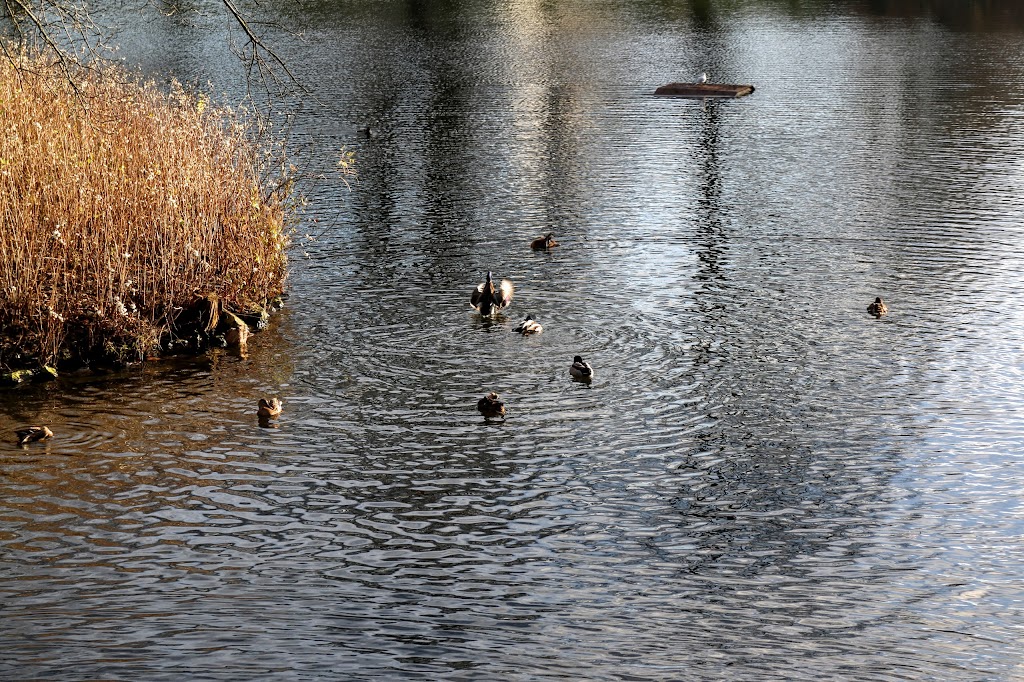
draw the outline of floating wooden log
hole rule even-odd
[[[754,90],[754,86],[749,85],[704,83],[672,83],[658,87],[654,95],[694,98],[736,98],[751,94]]]

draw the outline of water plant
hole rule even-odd
[[[243,312],[258,310],[283,292],[289,231],[287,220],[295,206],[290,173],[277,146],[269,144],[264,121],[243,111],[213,105],[207,96],[191,92],[177,84],[163,87],[131,77],[120,67],[98,64],[68,68],[31,51],[20,51],[10,60],[0,60],[0,289],[0,370],[64,363],[133,362],[159,350],[161,342],[175,333],[177,319],[197,297],[214,296],[227,309]]]

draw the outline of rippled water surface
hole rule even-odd
[[[290,31],[270,35],[311,94],[292,122],[291,139],[316,182],[294,245],[288,305],[242,358],[228,355],[104,376],[78,377],[0,397],[0,428],[49,423],[57,437],[25,448],[0,443],[0,676],[5,679],[1008,680],[1021,678],[1024,448],[1022,217],[1024,213],[1024,21],[1011,2],[900,12],[899,3],[791,8],[802,3],[595,3],[481,2],[331,2],[278,17]],[[124,33],[125,59],[238,95],[239,72],[206,14],[181,11]],[[717,81],[755,84],[753,96],[728,102],[654,98],[654,87],[706,71]],[[516,298],[506,317],[484,322],[469,309],[469,293],[489,269],[516,282]],[[283,397],[285,412],[270,429],[256,423],[255,400],[266,393]],[[494,389],[510,406],[506,421],[484,423],[474,402]],[[332,170],[342,148],[354,152],[359,176],[346,183]],[[567,368],[577,353],[596,366],[592,384],[573,382]],[[510,331],[529,312],[545,326],[543,335],[523,338]],[[562,245],[548,253],[530,251],[529,240],[550,230]],[[891,304],[891,314],[875,320],[864,309],[879,294]]]

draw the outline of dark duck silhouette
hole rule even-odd
[[[875,301],[867,306],[867,312],[877,318],[879,318],[888,313],[888,306],[883,301],[881,297],[876,297]]]
[[[485,281],[477,286],[472,295],[471,304],[482,316],[487,317],[493,316],[511,304],[514,292],[514,286],[512,282],[506,279],[501,280],[500,285],[496,288],[492,278],[492,274],[489,270]]]
[[[498,393],[491,392],[479,400],[476,407],[485,418],[491,418],[504,417],[506,410],[504,404],[499,398]]]
[[[554,246],[558,246],[558,242],[555,241],[553,237],[553,233],[547,233],[549,234],[537,238],[532,241],[530,245],[533,250],[546,250]]]
[[[575,355],[570,370],[570,374],[576,379],[583,381],[590,381],[593,377],[593,369],[590,364],[585,361],[580,355]]]

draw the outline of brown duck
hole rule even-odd
[[[506,279],[501,280],[500,285],[496,288],[492,278],[492,274],[489,270],[486,277],[486,281],[478,285],[471,296],[471,304],[482,316],[487,317],[493,316],[511,304],[514,292],[514,286],[512,282]]]
[[[867,311],[872,315],[879,318],[888,313],[888,306],[883,301],[881,297],[876,297],[875,301],[867,306]]]
[[[555,241],[553,237],[553,233],[547,233],[549,234],[537,238],[532,241],[530,245],[533,250],[546,250],[553,247],[558,246],[558,242]]]
[[[247,323],[237,315],[226,310],[223,310],[221,318],[221,325],[225,330],[225,341],[229,347],[239,347],[244,349],[247,343],[251,331]]]
[[[16,430],[16,434],[19,445],[25,445],[29,443],[51,438],[55,434],[46,426],[30,426],[25,428]]]
[[[260,398],[258,402],[258,416],[263,419],[267,419],[276,417],[280,415],[282,411],[282,402],[277,398]]]
[[[486,418],[493,418],[504,417],[506,410],[504,404],[499,398],[498,393],[491,392],[478,401],[477,407],[481,414]]]

